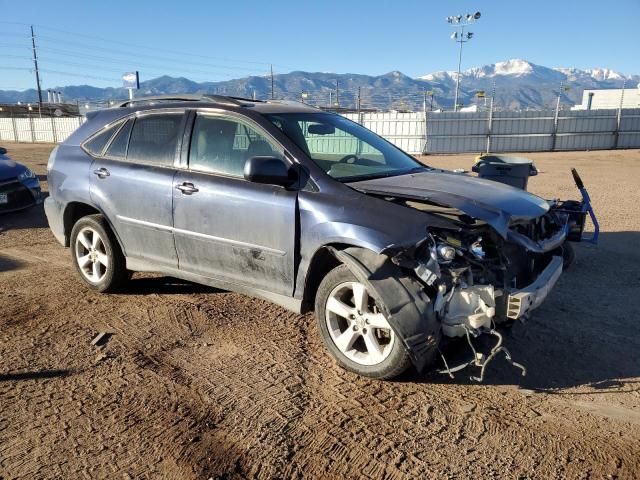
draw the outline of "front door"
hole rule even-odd
[[[235,115],[225,114],[197,113],[191,138],[188,169],[178,171],[174,180],[174,238],[181,270],[289,296],[293,292],[294,254],[296,227],[296,192],[275,186],[251,183],[243,179],[243,170],[246,159],[256,155],[283,156],[283,149],[257,126]]]

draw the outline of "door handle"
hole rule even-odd
[[[186,195],[190,195],[199,191],[199,189],[195,187],[192,183],[187,182],[183,182],[185,183],[176,186],[176,188]]]
[[[100,178],[104,178],[108,176],[110,176],[110,172],[105,168],[104,167],[93,171],[94,174]]]

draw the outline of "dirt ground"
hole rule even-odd
[[[578,198],[568,168],[576,165],[588,187],[602,224],[600,247],[577,246],[577,262],[563,275],[551,296],[526,325],[517,324],[505,340],[515,359],[530,370],[526,378],[500,359],[489,369],[485,385],[471,382],[464,371],[451,380],[443,375],[409,373],[394,383],[368,380],[339,369],[322,347],[312,315],[295,315],[264,301],[153,275],[135,275],[127,294],[100,295],[83,288],[71,267],[69,252],[53,240],[41,207],[0,217],[0,478],[324,478],[640,478],[640,282],[640,150],[531,154],[542,173],[530,181],[530,190],[547,197]],[[52,145],[6,145],[11,156],[35,170],[46,184],[46,162]],[[424,157],[428,164],[450,168],[471,167],[473,155]],[[101,349],[89,343],[102,330],[112,335]]]

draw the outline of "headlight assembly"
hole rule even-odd
[[[23,172],[19,174],[18,179],[18,180],[22,181],[30,179],[36,178],[36,174],[31,170],[27,167]]]

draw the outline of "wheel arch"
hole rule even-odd
[[[86,202],[74,201],[66,203],[63,214],[63,222],[65,246],[69,248],[70,244],[71,231],[76,222],[81,218],[90,215],[100,214],[104,217],[109,227],[113,233],[117,241],[122,252],[126,255],[123,244],[112,222],[104,212],[96,206]]]
[[[309,262],[309,266],[306,270],[301,310],[305,313],[312,311],[314,308],[315,297],[319,286],[325,276],[332,270],[343,263],[334,253],[334,251],[340,251],[351,248],[366,248],[362,246],[345,243],[329,243],[323,245],[316,249]]]

